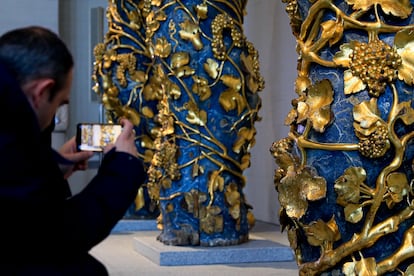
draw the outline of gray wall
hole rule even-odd
[[[257,220],[278,223],[278,209],[277,194],[273,185],[273,174],[276,166],[269,150],[272,142],[286,136],[289,130],[283,123],[286,115],[290,109],[290,101],[295,96],[293,86],[296,75],[296,63],[295,42],[291,33],[288,17],[285,12],[285,5],[279,0],[249,0],[247,10],[248,14],[245,19],[245,30],[247,38],[254,43],[260,54],[261,70],[266,82],[266,88],[261,93],[263,104],[260,114],[263,120],[256,125],[257,131],[256,144],[252,151],[252,166],[246,170],[247,183],[245,191],[248,202],[254,207],[253,212]],[[63,39],[71,50],[75,59],[75,74],[69,108],[69,120],[68,129],[61,134],[67,138],[75,134],[75,130],[77,122],[96,122],[101,119],[100,104],[92,100],[91,80],[93,40],[96,33],[96,26],[91,20],[91,9],[101,6],[106,8],[107,0],[1,0],[0,19],[0,33],[13,27],[36,24],[43,25],[59,32]],[[71,177],[70,183],[74,192],[81,190],[97,170],[93,169],[86,172],[80,172]]]

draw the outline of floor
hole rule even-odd
[[[206,265],[163,266],[159,265],[155,262],[141,254],[135,249],[134,240],[144,232],[140,231],[129,231],[115,231],[105,240],[91,251],[95,257],[105,264],[111,276],[153,275],[181,275],[179,276],[190,275],[204,276],[211,275],[230,275],[238,276],[249,275],[298,276],[298,270],[295,261],[281,262],[238,263]],[[277,225],[261,222],[257,222],[255,226],[250,233],[255,236],[259,236],[264,239],[276,242],[289,247],[285,232],[281,233]],[[155,237],[159,234],[159,230],[144,231],[148,234],[148,232],[154,236],[154,242],[158,242]]]

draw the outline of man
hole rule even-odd
[[[44,28],[34,26],[10,31],[0,37],[0,112],[2,121],[0,130],[0,275],[107,275],[106,267],[89,254],[89,250],[106,238],[119,219],[121,219],[134,200],[139,187],[146,177],[142,163],[136,158],[137,152],[132,124],[126,119],[122,119],[123,131],[115,143],[105,149],[105,155],[97,174],[81,192],[72,196],[66,179],[76,170],[86,169],[87,160],[92,156],[92,152],[77,152],[74,138],[68,141],[57,154],[50,145],[54,116],[58,107],[69,102],[73,65],[73,59],[66,46],[56,34]]]

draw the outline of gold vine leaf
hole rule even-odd
[[[247,105],[247,101],[239,92],[241,88],[241,80],[235,76],[225,75],[220,78],[222,81],[229,89],[225,91],[220,95],[219,102],[226,112],[228,112],[237,108],[238,115],[240,115]]]
[[[238,115],[240,115],[247,105],[246,99],[236,91],[232,89],[228,89],[220,95],[219,101],[221,105],[225,110],[227,112],[228,112],[237,108]]]
[[[211,172],[209,176],[208,190],[209,192],[210,197],[213,197],[214,193],[214,192],[218,191],[222,192],[224,189],[224,178],[220,175],[220,171],[214,170],[216,171]]]
[[[226,201],[229,205],[229,212],[233,219],[237,219],[236,220],[240,218],[240,210],[241,196],[239,192],[237,184],[233,183],[230,183],[226,188],[225,193],[225,197]]]
[[[281,205],[289,218],[294,218],[299,219],[306,213],[308,206],[308,201],[315,201],[325,197],[327,188],[325,179],[317,174],[315,169],[308,166],[301,169],[295,170],[294,166],[288,167],[285,176],[280,181],[277,187],[279,196],[278,197]]]
[[[199,28],[200,27],[196,24],[195,24],[188,20],[187,20],[180,24],[181,29],[179,32],[181,39],[187,40],[191,42],[196,50],[200,50],[203,48],[203,44],[201,40]]]
[[[410,125],[414,123],[414,110],[411,106],[411,101],[408,101],[398,104],[399,113],[398,111],[398,116],[406,125]]]
[[[241,127],[238,133],[238,138],[234,144],[232,149],[233,149],[234,152],[239,153],[240,153],[242,148],[246,143],[247,142],[253,141],[254,138],[256,134],[256,129],[254,128]]]
[[[193,79],[194,83],[192,87],[192,89],[193,93],[199,96],[200,101],[204,101],[210,98],[212,92],[207,80],[207,79],[204,78],[199,76],[193,76]]]
[[[247,86],[252,93],[254,93],[258,92],[259,88],[259,82],[256,80],[257,78],[255,70],[255,57],[252,55],[246,55],[243,53],[240,55],[240,59],[243,70],[244,71],[246,72],[246,82]]]
[[[218,62],[211,58],[208,58],[206,62],[207,63],[204,63],[203,67],[206,72],[212,79],[216,79],[219,73],[219,66]]]
[[[404,275],[414,275],[414,264],[412,264],[408,266],[406,270]]]
[[[376,271],[376,262],[375,258],[371,257],[372,258],[363,258],[361,255],[361,259],[358,261],[354,260],[353,262],[348,262],[343,265],[342,272],[347,276],[368,275],[377,275],[372,273]]]
[[[386,0],[345,0],[350,5],[352,5],[354,10],[360,10],[365,11],[369,10],[372,6],[376,5],[380,5],[383,11],[387,14],[391,14],[398,17],[405,19],[411,14],[412,10],[412,6],[409,0],[400,0],[396,1]]]
[[[360,204],[361,194],[361,190],[364,193],[362,194],[370,196],[370,188],[363,183],[366,179],[366,171],[361,167],[350,167],[345,170],[344,174],[335,180],[334,187],[335,191],[337,194],[337,203],[344,207],[344,211],[346,220],[352,223],[356,223],[360,221],[363,217],[363,213],[362,204]]]
[[[200,208],[202,208],[202,203],[204,203],[207,199],[207,195],[194,189],[190,190],[192,191],[184,193],[184,198],[186,206],[187,212],[194,214],[195,217],[199,217],[201,215]]]
[[[203,20],[208,18],[208,7],[206,3],[204,3],[195,6],[195,10],[197,14],[198,18],[202,19]]]
[[[351,70],[349,69],[344,71],[344,94],[347,95],[359,92],[366,88],[366,84],[362,80],[362,79],[357,76],[353,75]],[[349,68],[351,66],[351,62],[350,55],[352,54],[357,43],[356,41],[350,41],[350,43],[345,43],[340,46],[340,51],[337,52],[333,58],[334,63],[345,68]]]
[[[177,69],[184,66],[189,64],[190,60],[190,56],[188,52],[177,52],[172,55],[170,65],[173,69]]]
[[[407,177],[404,173],[396,172],[395,172],[388,175],[386,180],[388,188],[388,193],[390,196],[386,198],[386,203],[389,208],[391,208],[397,203],[401,202],[405,196],[409,193],[410,189],[409,183],[408,182]]]
[[[380,113],[377,104],[376,98],[371,98],[370,101],[365,101],[355,106],[353,112],[353,116],[355,121],[354,126],[357,136],[360,137],[368,136],[374,132],[377,129],[377,125],[383,122],[380,116]]]
[[[398,78],[406,83],[410,85],[414,85],[414,28],[402,30],[396,33],[394,40],[394,44],[397,51],[402,60],[402,64],[398,69]]]
[[[317,246],[326,247],[328,243],[332,244],[334,242],[340,240],[341,236],[338,226],[333,216],[328,222],[324,222],[323,220],[319,220],[312,222],[308,225],[304,226],[304,228],[307,238],[308,242],[313,246]]]
[[[329,40],[329,45],[331,46],[337,43],[342,37],[344,29],[343,23],[341,17],[337,17],[339,18],[336,21],[332,20],[328,20],[322,23],[321,24],[322,32],[321,36],[322,40]]]
[[[345,170],[344,174],[335,180],[334,187],[335,191],[338,195],[337,199],[337,203],[342,206],[346,206],[350,203],[359,203],[360,199],[360,188],[361,184],[363,184],[366,179],[366,171],[361,167],[350,167]]]
[[[162,58],[166,58],[171,54],[172,48],[171,44],[169,42],[165,37],[160,37],[162,38],[157,38],[154,51],[154,54]]]
[[[307,96],[305,101],[299,101],[297,109],[298,115],[297,122],[299,123],[305,120],[309,119],[312,123],[314,129],[319,132],[324,132],[325,128],[331,121],[332,114],[331,113],[330,105],[333,101],[333,89],[331,84],[329,80],[325,79],[309,87],[307,92]]]
[[[202,231],[208,234],[219,233],[223,232],[224,220],[221,208],[218,206],[209,206],[205,207],[203,205],[200,209],[200,225],[201,231]]]
[[[190,123],[195,125],[204,126],[206,125],[208,118],[207,112],[204,110],[200,110],[196,104],[190,102],[186,104],[186,105],[188,109],[188,113],[186,117],[186,120]]]

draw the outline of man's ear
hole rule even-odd
[[[26,95],[29,101],[33,106],[34,108],[38,108],[41,106],[42,102],[49,101],[50,96],[50,92],[54,85],[55,85],[55,81],[53,79],[49,78],[40,78],[42,79],[37,79],[30,81],[24,85],[23,85],[22,89],[23,91]]]

